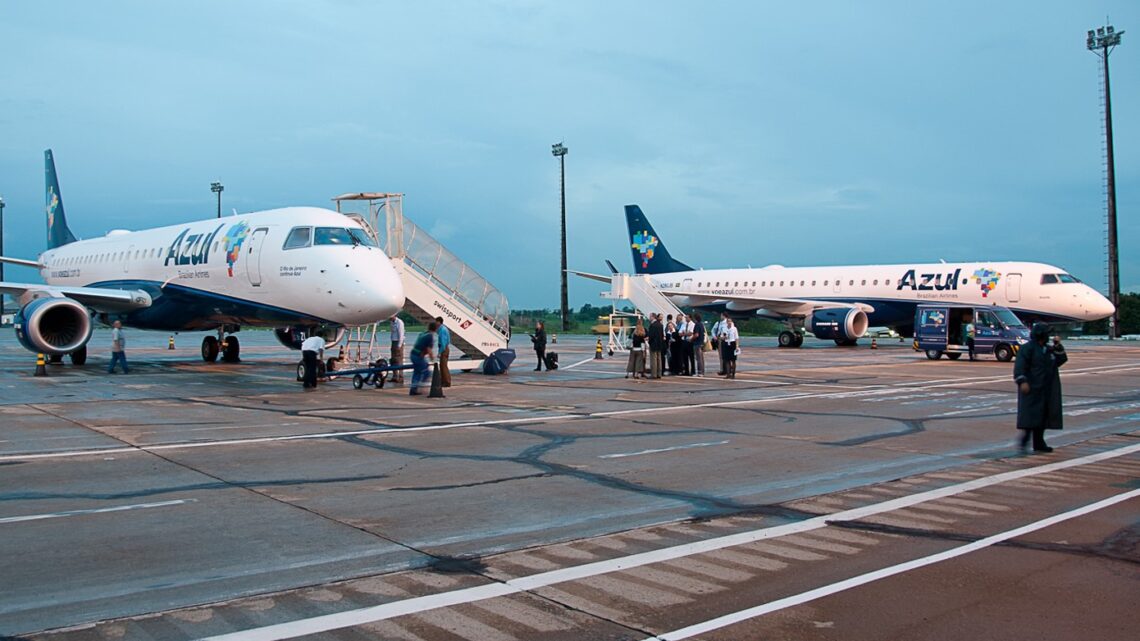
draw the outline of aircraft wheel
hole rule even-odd
[[[779,347],[783,348],[795,346],[795,333],[785,330],[779,334],[778,341]]]
[[[961,357],[962,353],[958,353],[954,352],[956,353],[946,353],[946,357],[950,359],[951,360],[957,360]]]
[[[803,346],[804,339],[804,335],[797,333],[794,334],[794,339],[792,347],[798,348]]]
[[[78,349],[68,354],[73,365],[80,366],[84,365],[87,359],[88,352],[86,344]]]
[[[1008,362],[1012,360],[1014,355],[1011,346],[1004,344],[999,344],[994,349],[995,358],[1002,362]]]
[[[214,336],[207,336],[202,339],[201,353],[202,357],[205,362],[212,363],[216,361],[219,353],[219,344],[217,338]]]
[[[939,360],[943,354],[941,350],[929,349],[925,351],[925,352],[928,359],[933,360]]]
[[[854,347],[858,342],[854,339],[837,339],[833,339],[837,346],[846,347]]]
[[[364,385],[364,377],[360,374],[354,374],[352,381],[353,388],[358,390],[362,389]]]
[[[297,381],[304,381],[304,362],[303,360],[298,363],[297,367],[296,378]]]
[[[235,363],[240,362],[240,345],[237,336],[227,336],[222,343],[222,353],[223,361],[229,363]]]
[[[62,363],[63,355],[59,354],[53,354],[49,356],[49,362],[53,364],[57,364]]]

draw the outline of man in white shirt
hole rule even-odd
[[[301,347],[304,367],[303,384],[305,390],[317,388],[317,363],[323,356],[323,349],[325,345],[324,339],[317,335],[309,337],[303,341]]]
[[[719,357],[719,368],[718,375],[723,376],[727,374],[725,361],[721,345],[726,326],[727,315],[721,312],[720,319],[714,325],[711,333],[713,345]]]
[[[390,341],[391,339],[391,356],[389,364],[392,366],[399,366],[403,364],[403,353],[405,341],[405,324],[397,315],[393,315],[390,320],[391,324]],[[396,383],[403,383],[403,370],[394,370],[391,374],[391,382]]]

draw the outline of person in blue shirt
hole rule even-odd
[[[428,325],[427,330],[418,336],[410,353],[410,358],[414,367],[409,395],[420,395],[418,388],[422,385],[430,386],[431,376],[429,363],[434,357],[435,349],[437,324],[433,321]]]
[[[442,316],[435,319],[438,325],[437,332],[437,340],[438,346],[440,375],[442,387],[451,387],[451,375],[448,366],[450,339],[450,330],[445,326]]]

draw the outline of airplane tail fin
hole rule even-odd
[[[67,226],[65,214],[53,157],[51,149],[45,151],[45,191],[47,226],[47,249],[53,249],[78,240]]]
[[[657,235],[638,205],[625,205],[625,211],[630,239],[635,272],[639,274],[650,274],[692,271],[691,267],[672,258],[661,240]]]

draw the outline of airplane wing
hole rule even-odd
[[[740,295],[695,295],[691,292],[673,289],[658,289],[662,294],[672,297],[686,297],[685,305],[700,306],[715,304],[726,304],[729,310],[745,311],[762,310],[777,315],[793,317],[805,317],[820,309],[848,308],[859,309],[867,313],[874,312],[874,306],[862,302],[850,303],[837,301]]]
[[[612,282],[611,276],[590,273],[566,269],[567,273],[609,284]]]
[[[53,297],[60,298],[64,297],[73,299],[97,312],[120,313],[148,307],[152,304],[152,296],[144,290],[125,290],[106,288],[54,286],[39,284],[0,282],[0,293],[7,294],[19,300],[22,305],[37,298]]]

